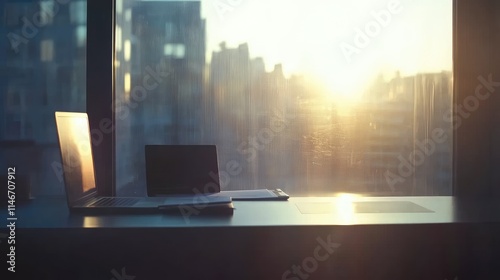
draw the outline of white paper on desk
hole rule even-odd
[[[215,197],[230,197],[234,200],[264,200],[268,199],[271,200],[278,198],[276,194],[271,191],[267,189],[257,189],[255,190],[242,190],[226,191],[222,191],[218,193],[211,194],[208,196]]]

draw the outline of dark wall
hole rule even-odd
[[[492,185],[496,187],[494,191],[496,196],[500,196],[500,176],[500,89],[494,97],[494,110],[493,108],[494,116],[493,115],[494,120],[493,139],[492,143],[494,143],[494,153],[493,163],[494,169],[493,171],[494,177]],[[495,3],[494,12],[495,13],[494,18],[495,19],[493,36],[496,48],[497,51],[494,52],[493,63],[495,67],[495,71],[498,80],[500,80],[500,52],[498,51],[500,44],[500,2],[496,1]]]
[[[498,112],[500,107],[500,87],[494,83],[500,82],[500,59],[498,51],[500,47],[500,28],[499,24],[500,6],[498,2],[493,0],[482,0],[474,1],[456,0],[455,4],[454,41],[454,68],[455,104],[462,107],[462,114],[458,108],[454,111],[456,130],[454,147],[455,175],[455,195],[462,196],[483,196],[500,195],[499,185],[500,157],[499,143],[500,135],[500,116]],[[490,95],[483,100],[476,99],[476,88],[481,85],[480,76],[487,80],[490,74],[493,86],[489,88]],[[484,84],[481,93],[486,94]]]

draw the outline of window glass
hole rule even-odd
[[[53,0],[46,0],[40,2],[40,23],[46,25],[52,24],[53,15],[55,10],[54,9],[55,1]]]
[[[85,53],[86,41],[86,1],[61,1],[57,0],[25,1],[6,0],[0,3],[0,12],[7,18],[0,22],[0,41],[5,48],[0,49],[0,122],[0,169],[5,170],[10,166],[16,166],[16,172],[20,182],[27,182],[33,195],[64,194],[62,174],[54,117],[54,111],[86,111],[86,78],[86,57]],[[80,25],[70,24],[76,20]],[[68,5],[75,6],[69,10]],[[72,15],[70,20],[70,10]]]
[[[293,195],[321,195],[344,192],[372,195],[451,195],[452,161],[452,128],[447,116],[451,109],[452,97],[452,1],[369,0],[295,1],[280,0],[258,1],[153,1],[117,0],[116,23],[116,90],[114,107],[116,122],[116,192],[121,195],[144,195],[146,190],[144,144],[217,144],[221,184],[223,190],[269,188],[281,188]]]
[[[69,4],[70,22],[76,24],[86,24],[87,14],[86,7],[86,1],[70,1]]]
[[[48,61],[53,61],[54,45],[52,40],[42,40],[40,44],[40,57],[41,61],[47,62]]]

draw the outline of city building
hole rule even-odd
[[[117,184],[118,191],[123,194],[145,194],[145,169],[136,166],[145,166],[144,145],[151,144],[192,144],[200,142],[202,127],[202,114],[200,109],[202,105],[205,58],[205,21],[201,18],[199,1],[136,2],[124,1],[120,5],[120,18],[117,24],[116,40],[120,42],[116,45],[117,61],[117,85],[115,104],[119,112],[115,111],[117,122],[117,162],[117,177],[121,179]],[[127,116],[119,117],[126,112]]]
[[[56,133],[54,114],[55,110],[85,111],[86,95],[86,1],[73,1],[62,4],[57,1],[7,1],[0,6],[0,14],[5,15],[5,19],[0,24],[0,36],[7,39],[0,51],[0,121],[0,152],[1,156],[0,163],[2,168],[9,164],[16,164],[21,175],[26,177],[27,182],[42,182],[45,187],[43,191],[37,188],[42,184],[32,184],[32,195],[63,193],[62,171]]]

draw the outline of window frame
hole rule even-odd
[[[493,0],[468,1],[464,0],[453,0],[453,104],[461,104],[469,96],[474,94],[474,90],[478,84],[477,77],[492,74],[494,80],[499,80],[500,54],[496,51],[500,45],[500,22],[495,15],[500,15],[500,4]],[[481,102],[481,108],[462,120],[461,127],[454,132],[453,143],[452,192],[454,196],[462,197],[479,196],[500,196],[500,184],[500,160],[500,148],[496,147],[500,141],[500,120],[496,122],[495,117],[500,118],[494,109],[500,107],[500,94],[492,95],[488,102]],[[113,110],[115,75],[114,70],[115,52],[114,48],[115,14],[115,0],[87,0],[87,108],[91,129],[101,129],[104,121],[111,120],[114,129],[115,121]],[[111,133],[102,133],[102,139],[93,143],[96,174],[99,193],[103,195],[115,195],[115,132],[113,128]],[[457,113],[454,108],[453,114]]]
[[[487,75],[492,75],[494,81],[499,81],[500,56],[496,51],[500,44],[499,23],[495,16],[500,14],[500,4],[493,0],[481,0],[477,1],[455,0],[453,17],[454,39],[453,55],[454,69],[454,104],[463,104],[468,97],[474,96],[476,89],[480,83],[477,77],[482,76],[487,79]],[[488,100],[481,101],[479,109],[471,113],[469,118],[461,118],[462,124],[455,132],[453,145],[453,195],[459,197],[488,197],[500,195],[499,180],[495,173],[500,172],[498,140],[500,134],[499,123],[495,119],[495,109],[500,107],[500,95],[493,93]],[[459,114],[454,107],[454,114]]]
[[[86,69],[87,81],[87,87],[86,104],[93,141],[93,151],[95,170],[95,177],[99,195],[107,196],[111,196],[115,195],[114,177],[115,177],[114,159],[115,155],[114,150],[114,143],[115,139],[114,126],[115,121],[112,106],[115,94],[114,85],[114,46],[115,42],[114,38],[115,20],[115,0],[87,0],[87,65]],[[108,132],[109,128],[108,121],[111,121],[111,133]]]

